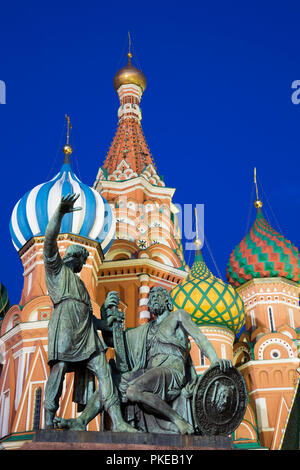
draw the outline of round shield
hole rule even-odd
[[[247,391],[245,382],[239,371],[233,367],[222,372],[218,364],[205,371],[196,384],[193,395],[192,408],[195,425],[203,435],[230,435],[240,424],[244,416],[247,405]]]

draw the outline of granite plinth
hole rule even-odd
[[[180,451],[193,450],[229,450],[233,449],[232,438],[225,436],[207,436],[171,434],[137,433],[131,433],[123,432],[119,433],[113,432],[82,431],[60,430],[37,430],[32,443],[25,443],[20,450],[124,450],[176,450]]]

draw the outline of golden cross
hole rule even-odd
[[[199,238],[198,227],[198,220],[197,209],[195,206],[195,213],[196,229],[196,238],[195,243],[198,248],[200,248],[201,244],[201,242]]]
[[[128,32],[128,39],[129,43],[128,50],[128,54],[127,54],[130,59],[132,57],[131,48],[131,38],[129,30]]]
[[[72,126],[71,125],[69,116],[66,113],[65,117],[67,121],[67,145],[69,145],[69,139],[70,129],[72,129]]]
[[[197,209],[195,206],[195,213],[196,229],[196,235],[197,239],[199,238],[198,233],[198,222],[197,213]]]
[[[256,192],[257,200],[259,199],[258,194],[257,180],[256,177],[256,166],[254,169],[254,183],[256,188]]]

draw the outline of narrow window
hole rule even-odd
[[[271,332],[274,332],[275,330],[274,320],[273,311],[272,307],[269,306],[268,308],[269,320],[270,324],[270,328]]]
[[[35,394],[34,410],[33,421],[33,429],[35,430],[40,428],[40,419],[41,407],[42,391],[41,387],[40,387],[36,389]]]

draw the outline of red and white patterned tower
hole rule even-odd
[[[146,86],[146,79],[143,73],[132,64],[132,55],[129,51],[127,65],[118,71],[114,78],[114,86],[120,100],[117,131],[103,165],[99,169],[94,186],[110,204],[116,219],[116,238],[100,269],[99,285],[97,301],[101,303],[109,290],[116,290],[126,307],[126,327],[133,327],[150,319],[150,314],[147,306],[149,289],[155,285],[162,285],[169,290],[186,276],[179,225],[176,214],[178,210],[172,202],[174,189],[166,187],[163,179],[159,174],[145,139],[141,125],[142,116],[140,102]]]

